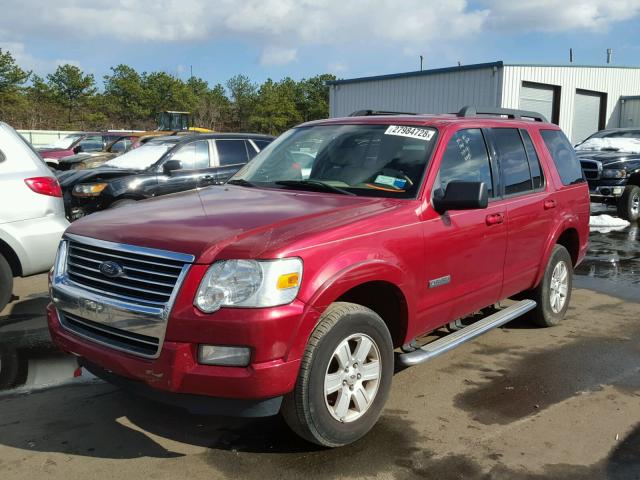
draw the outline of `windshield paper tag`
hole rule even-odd
[[[378,175],[375,180],[374,183],[382,185],[388,185],[400,189],[404,188],[406,184],[406,180],[384,175]]]
[[[433,130],[408,126],[396,126],[390,125],[385,132],[386,135],[391,135],[400,136],[424,140],[425,141],[430,141],[433,136],[435,132]]]

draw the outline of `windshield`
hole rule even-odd
[[[627,153],[640,154],[640,130],[622,130],[620,131],[611,131],[599,133],[589,138],[575,148],[578,151],[617,151]]]
[[[71,134],[57,140],[48,146],[48,148],[65,149],[70,148],[73,143],[83,135],[81,134]]]
[[[293,129],[285,133],[261,152],[231,179],[230,183],[278,188],[297,189],[397,198],[416,198],[424,172],[435,143],[436,129],[424,127],[389,125],[321,125]]]
[[[144,170],[152,165],[160,159],[175,143],[166,142],[160,144],[156,143],[143,145],[140,147],[129,151],[114,159],[105,162],[104,166],[108,167],[126,169]]]

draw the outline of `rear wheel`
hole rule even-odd
[[[629,221],[637,221],[640,217],[640,187],[636,185],[627,185],[622,195],[618,201],[617,208],[618,216]]]
[[[8,263],[4,257],[0,254],[0,312],[6,306],[11,298],[13,286],[13,274],[11,269]]]
[[[338,302],[329,307],[312,334],[304,354],[295,388],[284,400],[282,410],[285,420],[292,430],[310,442],[329,447],[338,447],[354,442],[366,434],[377,421],[388,396],[393,372],[393,347],[390,334],[382,319],[373,311],[357,304]]]
[[[541,283],[532,291],[532,299],[537,302],[537,306],[530,314],[533,322],[538,325],[544,327],[554,326],[560,323],[564,317],[568,308],[571,296],[573,269],[571,256],[565,247],[561,245],[555,245],[546,267]]]

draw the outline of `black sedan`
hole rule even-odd
[[[212,134],[176,135],[153,138],[144,145],[107,162],[98,168],[60,172],[58,176],[63,192],[67,217],[71,221],[93,212],[157,196],[215,184],[222,184],[272,141],[273,137],[259,134],[225,133]]]

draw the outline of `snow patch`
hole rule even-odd
[[[605,214],[594,216],[590,216],[590,223],[589,221],[590,230],[602,233],[607,233],[611,231],[617,231],[622,230],[630,225],[629,221],[615,217]]]
[[[640,154],[640,138],[618,137],[614,137],[612,138],[592,138],[579,145],[575,149],[578,151],[591,151],[595,150],[598,151],[609,150],[635,154]]]

